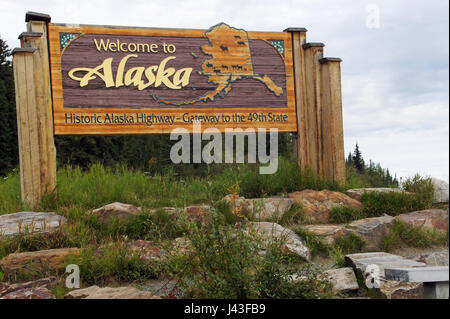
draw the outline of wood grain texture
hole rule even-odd
[[[297,122],[296,156],[299,166],[303,169],[308,168],[309,148],[309,142],[307,137],[308,127],[308,123],[306,120],[307,116],[306,111],[307,109],[305,84],[306,80],[305,75],[305,53],[302,45],[306,40],[306,28],[305,31],[297,31],[292,33],[293,48],[294,66],[295,88]]]
[[[328,179],[333,179],[342,183],[346,182],[346,174],[343,131],[342,104],[341,85],[340,63],[335,61],[322,63],[322,78],[321,82],[322,100],[322,108],[323,116],[322,120],[323,134],[323,149],[324,177]]]
[[[25,42],[32,47],[38,49],[34,55],[34,77],[36,93],[36,104],[39,126],[39,133],[38,137],[40,152],[40,159],[41,197],[47,192],[53,191],[56,186],[56,150],[54,142],[52,104],[51,98],[50,71],[48,50],[47,37],[47,24],[42,21],[29,21],[31,31],[35,33],[41,33],[40,37],[33,36],[29,37],[25,37]]]
[[[306,96],[305,113],[307,126],[308,154],[308,167],[321,176],[323,176],[323,159],[321,122],[322,122],[321,106],[320,79],[320,65],[319,60],[323,55],[323,47],[313,46],[305,49],[305,86]]]
[[[33,73],[34,75],[34,53],[15,53],[13,59],[15,82],[16,105],[18,122],[19,154],[21,181],[21,191],[22,201],[29,203],[34,209],[40,201],[40,154],[38,140],[38,131],[39,127],[36,109],[36,99]]]
[[[131,134],[168,133],[176,127],[182,127],[192,131],[192,124],[182,122],[182,114],[197,115],[240,115],[246,118],[253,113],[261,113],[268,117],[269,113],[287,115],[287,122],[223,122],[211,124],[202,123],[202,128],[215,127],[222,131],[228,127],[277,128],[281,131],[288,132],[297,130],[291,34],[287,33],[248,32],[248,45],[250,49],[254,74],[267,76],[278,86],[283,88],[283,96],[277,97],[268,89],[261,76],[259,80],[239,76],[224,97],[216,96],[213,101],[199,101],[185,105],[181,103],[186,100],[195,100],[214,90],[216,83],[208,83],[208,77],[198,74],[202,64],[213,59],[203,53],[200,47],[208,43],[204,30],[185,30],[117,28],[90,26],[71,27],[49,24],[49,37],[55,134]],[[103,81],[97,79],[84,88],[77,87],[75,82],[66,75],[73,66],[81,67],[86,65],[92,67],[99,65],[105,58],[113,57],[113,69],[117,68],[119,61],[125,56],[125,52],[97,52],[93,43],[93,38],[132,43],[171,43],[176,45],[177,51],[173,54],[176,58],[170,66],[176,69],[189,66],[193,69],[191,86],[178,90],[170,90],[162,86],[148,90],[139,91],[135,87],[105,88]],[[126,115],[136,117],[138,113],[175,116],[175,124],[157,124],[149,126],[138,123],[131,123],[116,125],[104,123],[93,125],[66,123],[66,117],[68,113],[99,116],[103,118],[108,114]],[[153,65],[157,65],[167,54],[141,54],[126,68]],[[76,39],[61,53],[59,33],[83,34]],[[284,41],[284,56],[280,54],[270,43],[272,41]],[[223,72],[233,64],[233,59],[223,57]],[[149,93],[156,95],[159,101],[170,101],[179,105],[168,105],[157,101]],[[228,51],[232,50],[232,42],[224,37]],[[240,72],[235,70],[234,77]]]

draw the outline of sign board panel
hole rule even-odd
[[[170,133],[174,128],[181,127],[192,131],[193,120],[200,120],[203,128],[214,127],[224,132],[226,128],[276,128],[285,132],[297,132],[291,32],[247,32],[221,23],[207,30],[132,28],[67,25],[49,23],[49,37],[50,61],[55,134],[131,134]]]

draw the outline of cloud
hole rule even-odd
[[[260,0],[210,0],[188,1],[156,0],[100,1],[88,0],[44,1],[32,0],[10,1],[0,0],[0,34],[12,48],[18,45],[17,36],[25,30],[24,15],[27,10],[50,13],[54,22],[87,24],[206,29],[220,22],[253,31],[281,31],[288,27],[306,27],[308,41],[325,42],[325,56],[342,57],[342,81],[345,143],[346,153],[352,150],[357,140],[365,158],[378,162],[400,176],[410,176],[416,172],[448,179],[449,151],[449,96],[448,92],[449,20],[449,4],[447,0],[428,0],[396,1],[382,0],[360,1],[342,0],[338,1]],[[366,25],[368,3],[378,5],[380,14],[380,29],[369,29]]]

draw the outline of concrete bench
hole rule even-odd
[[[392,280],[406,282],[420,282],[424,283],[424,299],[449,299],[449,266],[438,266],[436,267],[427,267],[405,268],[385,268],[385,278],[388,280]]]

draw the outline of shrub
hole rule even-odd
[[[391,251],[397,248],[406,247],[411,247],[426,248],[434,246],[448,245],[449,241],[448,229],[446,233],[440,232],[435,229],[431,230],[423,229],[418,227],[414,227],[402,222],[397,222],[394,226],[392,230],[382,238],[381,247],[383,251]]]
[[[414,194],[393,192],[385,193],[370,192],[362,194],[361,199],[363,205],[362,214],[368,217],[377,217],[386,214],[394,216],[401,214],[424,209],[429,208],[428,204],[422,200],[421,196]]]
[[[213,211],[213,221],[207,224],[189,224],[189,237],[193,246],[193,250],[189,257],[168,266],[169,272],[178,279],[178,285],[186,298],[224,298],[228,299],[237,298],[243,299],[254,298],[325,298],[332,295],[330,286],[326,282],[319,279],[305,269],[299,269],[299,257],[288,254],[280,250],[281,242],[275,241],[271,243],[264,242],[255,232],[247,229],[246,224],[240,222],[234,225],[228,225],[223,214]],[[304,282],[294,282],[289,277],[296,269],[307,276]],[[264,248],[266,253],[261,254]]]
[[[159,271],[157,265],[149,264],[149,262],[141,260],[138,254],[134,253],[124,244],[120,242],[113,242],[100,247],[90,247],[83,250],[80,255],[68,257],[66,261],[67,264],[75,264],[79,266],[82,285],[103,285],[113,283],[148,280],[157,278]]]
[[[417,200],[422,205],[426,208],[430,208],[433,204],[434,194],[435,190],[431,180],[431,178],[424,178],[417,174],[411,178],[407,178],[402,184],[402,188],[406,191],[411,192],[416,194]]]
[[[350,207],[344,206],[336,206],[331,209],[331,210],[329,214],[328,221],[331,223],[342,224],[350,222],[356,220],[364,218],[363,214],[359,211]]]

